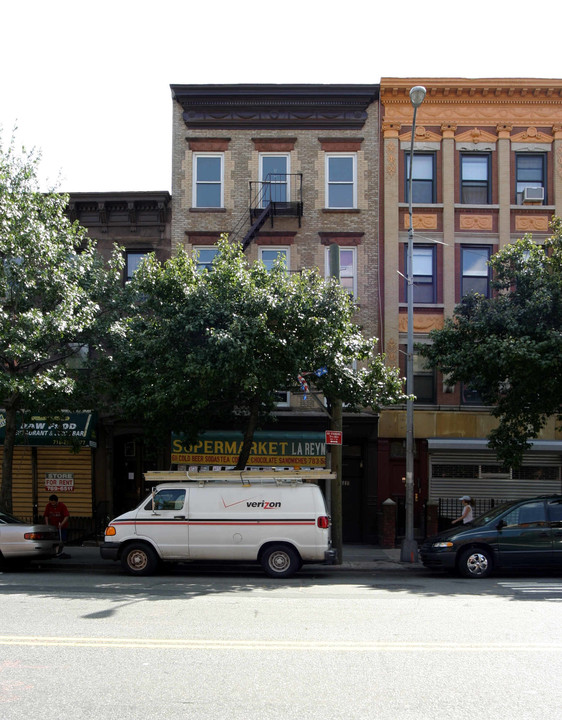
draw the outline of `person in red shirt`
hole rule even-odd
[[[66,540],[69,520],[69,512],[66,506],[63,502],[59,502],[57,495],[53,494],[49,497],[49,502],[46,507],[44,513],[44,519],[46,524],[58,527],[60,541],[56,557],[66,559],[71,556],[63,552],[64,544]]]

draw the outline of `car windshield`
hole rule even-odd
[[[489,510],[489,511],[481,515],[474,520],[471,527],[479,527],[487,524],[493,520],[498,517],[510,508],[516,503],[510,501],[509,503],[505,503]]]
[[[22,524],[22,521],[8,514],[1,511],[0,512],[0,524]]]

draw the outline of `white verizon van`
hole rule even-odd
[[[147,482],[158,482],[151,495],[135,509],[112,520],[105,531],[105,542],[99,547],[102,558],[120,561],[124,570],[133,575],[148,575],[153,573],[161,562],[184,562],[196,560],[258,561],[269,576],[281,578],[292,576],[305,563],[332,562],[334,554],[330,546],[330,522],[321,490],[315,481],[334,477],[330,472],[310,470],[304,473],[249,471],[243,474],[231,471],[198,473],[193,477],[184,472],[152,472],[145,475]]]

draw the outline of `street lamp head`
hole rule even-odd
[[[426,93],[426,88],[422,86],[416,86],[411,89],[409,93],[411,102],[414,108],[419,107],[422,103],[425,97]]]

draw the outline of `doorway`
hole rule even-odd
[[[149,446],[143,436],[136,434],[127,434],[114,437],[113,475],[114,509],[116,516],[136,507],[146,495],[144,476],[145,472],[157,469],[157,461],[156,451]]]

